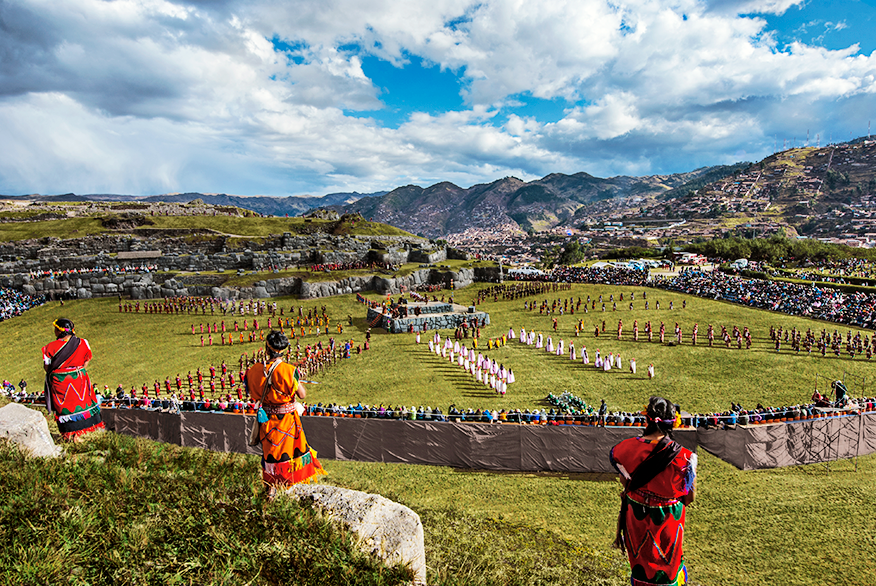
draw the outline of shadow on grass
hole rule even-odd
[[[472,476],[517,477],[528,478],[548,478],[589,482],[615,482],[618,477],[617,473],[574,473],[564,472],[534,471],[530,472],[524,471],[501,471],[470,469],[462,469],[456,468],[451,470],[455,475]]]

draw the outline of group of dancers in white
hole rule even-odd
[[[531,330],[528,332],[521,327],[519,339],[521,343],[540,349],[544,348],[546,352],[560,356],[565,356],[564,341],[560,340],[555,346],[550,334],[546,339],[541,333],[537,333]],[[594,358],[594,367],[606,372],[616,369],[622,369],[622,359],[620,353],[610,353],[603,357],[597,348]],[[585,365],[590,365],[590,358],[586,346],[582,344],[580,352],[581,362]],[[571,361],[576,362],[578,358],[573,340],[569,345],[569,356]],[[637,374],[637,365],[635,359],[630,359],[629,364],[629,369],[632,374]],[[653,364],[649,364],[647,371],[648,379],[654,379],[655,372]],[[510,340],[517,338],[515,330],[511,326],[506,337]]]
[[[516,381],[513,371],[497,361],[477,351],[473,348],[468,348],[457,340],[455,341],[448,338],[442,340],[437,330],[428,341],[429,351],[455,364],[474,377],[477,382],[493,389],[498,395],[506,396],[508,386]],[[418,345],[420,342],[419,333],[416,338]]]

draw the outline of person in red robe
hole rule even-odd
[[[73,323],[69,319],[59,318],[52,323],[56,340],[41,348],[46,378],[45,384],[46,406],[49,412],[53,413],[62,437],[68,440],[77,441],[85,434],[105,427],[101,418],[100,407],[86,369],[93,356],[87,340],[76,336]]]
[[[676,408],[663,397],[651,397],[647,410],[647,425],[642,436],[625,439],[611,449],[610,458],[612,464],[620,474],[623,491],[615,546],[627,553],[631,569],[631,586],[652,586],[657,585],[682,586],[687,583],[687,570],[684,563],[683,544],[686,506],[694,500],[697,456],[671,439],[671,433],[676,421]]]

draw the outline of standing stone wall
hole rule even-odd
[[[186,296],[206,296],[224,299],[240,299],[297,296],[303,299],[312,299],[360,292],[373,291],[383,294],[398,294],[418,288],[423,285],[442,285],[448,288],[452,282],[455,288],[462,288],[476,281],[474,269],[464,268],[453,271],[430,269],[420,269],[406,276],[394,277],[379,275],[346,278],[336,281],[313,282],[295,278],[265,279],[247,287],[225,287],[206,284],[189,284],[183,280],[150,273],[109,276],[88,276],[60,278],[31,279],[26,273],[0,277],[0,287],[10,287],[31,295],[45,295],[51,299],[82,299],[120,296],[136,300]]]

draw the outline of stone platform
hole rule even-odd
[[[391,333],[409,333],[413,325],[413,332],[419,332],[438,329],[455,329],[464,323],[468,323],[472,327],[482,327],[490,323],[489,314],[476,310],[474,306],[466,306],[442,302],[409,302],[400,304],[394,304],[385,312],[380,308],[368,308],[367,315],[367,321],[371,327],[380,327]],[[397,310],[397,315],[393,317],[393,310]]]

